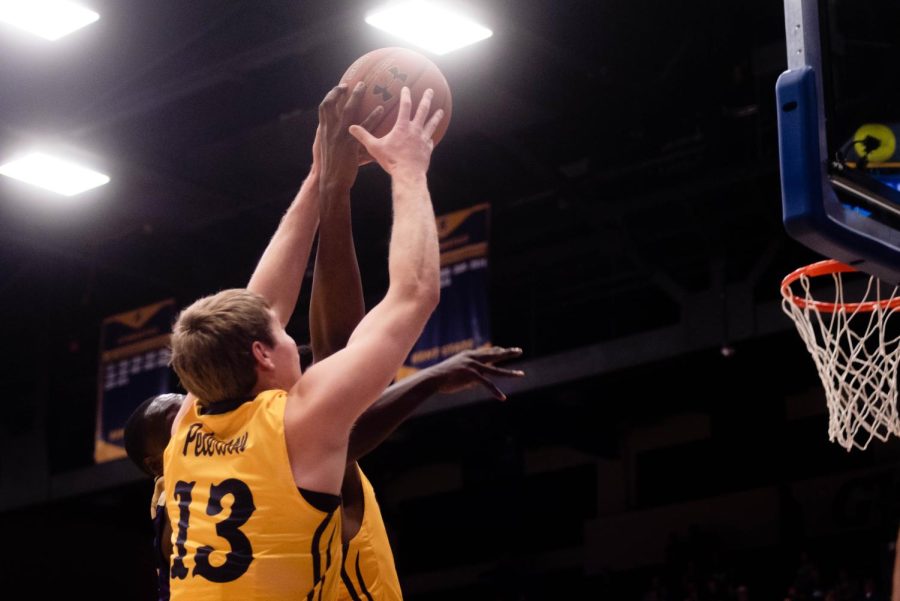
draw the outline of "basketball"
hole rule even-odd
[[[405,48],[389,47],[374,50],[358,58],[344,73],[339,83],[347,83],[350,91],[360,80],[366,83],[365,95],[359,107],[356,122],[360,122],[373,110],[381,104],[385,109],[381,120],[371,127],[371,134],[380,138],[391,130],[396,120],[401,90],[405,86],[410,89],[413,115],[426,89],[430,88],[434,91],[429,118],[438,109],[444,109],[444,115],[432,137],[436,146],[448,129],[452,108],[451,93],[446,79],[436,65],[423,55]]]

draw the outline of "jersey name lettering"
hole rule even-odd
[[[244,452],[246,448],[248,437],[247,431],[241,436],[232,439],[228,441],[223,441],[216,439],[214,435],[209,433],[200,432],[202,425],[199,423],[194,423],[189,428],[183,449],[183,455],[187,455],[190,447],[193,443],[193,452],[195,456],[206,456],[238,454]]]

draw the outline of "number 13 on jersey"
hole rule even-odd
[[[209,501],[205,509],[206,515],[214,518],[223,512],[222,500],[230,494],[232,501],[229,513],[224,519],[215,523],[215,531],[220,541],[208,541],[216,544],[217,549],[210,545],[199,546],[194,557],[194,567],[190,575],[194,578],[198,576],[215,583],[224,583],[236,580],[246,572],[253,560],[253,551],[250,540],[240,529],[248,520],[256,509],[250,488],[242,481],[232,478],[210,486],[209,493]],[[175,486],[174,497],[178,502],[179,516],[175,546],[176,554],[171,567],[171,578],[184,579],[188,577],[189,573],[184,561],[187,554],[186,543],[191,525],[191,510],[192,494],[197,483],[178,481]],[[225,561],[220,565],[213,565],[210,560],[210,555],[215,551],[225,552]],[[222,540],[227,544],[227,548],[222,547]]]

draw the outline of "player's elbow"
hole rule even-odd
[[[414,285],[390,288],[387,299],[404,315],[401,321],[408,326],[416,325],[423,327],[438,305],[440,294],[440,286]]]
[[[435,279],[434,281],[429,280],[427,283],[423,283],[419,286],[418,295],[418,301],[421,305],[423,309],[429,316],[437,307],[440,300],[440,287],[439,280]]]
[[[419,282],[415,289],[413,298],[415,303],[426,316],[430,316],[438,306],[440,299],[440,284],[437,278],[431,278]]]
[[[438,305],[440,298],[440,287],[439,278],[411,278],[396,285],[392,285],[389,291],[394,297],[405,305],[414,309],[418,312],[423,312],[430,315]]]

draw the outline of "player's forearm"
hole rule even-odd
[[[423,170],[420,175],[409,176],[392,174],[394,216],[388,262],[390,282],[388,291],[384,299],[370,311],[354,331],[348,343],[348,347],[359,341],[376,339],[380,341],[390,340],[393,350],[379,354],[386,364],[397,364],[383,373],[384,377],[392,377],[415,342],[438,303],[440,294],[438,241],[434,215]],[[389,378],[377,389],[380,393],[389,382]]]
[[[310,306],[310,325],[311,343],[315,361],[320,360],[332,354],[346,345],[353,331],[365,314],[362,285],[352,234],[350,200],[350,190],[345,186],[332,186],[325,184],[320,187],[319,209],[320,213],[319,237],[315,263]]]
[[[286,324],[294,310],[308,261],[319,217],[318,193],[319,189],[317,172],[313,170],[304,182],[299,192],[283,217],[276,231],[264,252],[248,284],[248,289],[262,295],[269,303],[281,323]]]
[[[392,174],[394,220],[389,253],[390,294],[398,295],[402,298],[415,300],[425,312],[425,319],[436,306],[439,296],[439,252],[435,219],[424,171],[411,171]]]
[[[438,391],[439,383],[429,370],[425,369],[387,388],[380,398],[358,418],[350,434],[348,453],[348,464],[356,461],[373,450],[392,434],[422,403]]]

